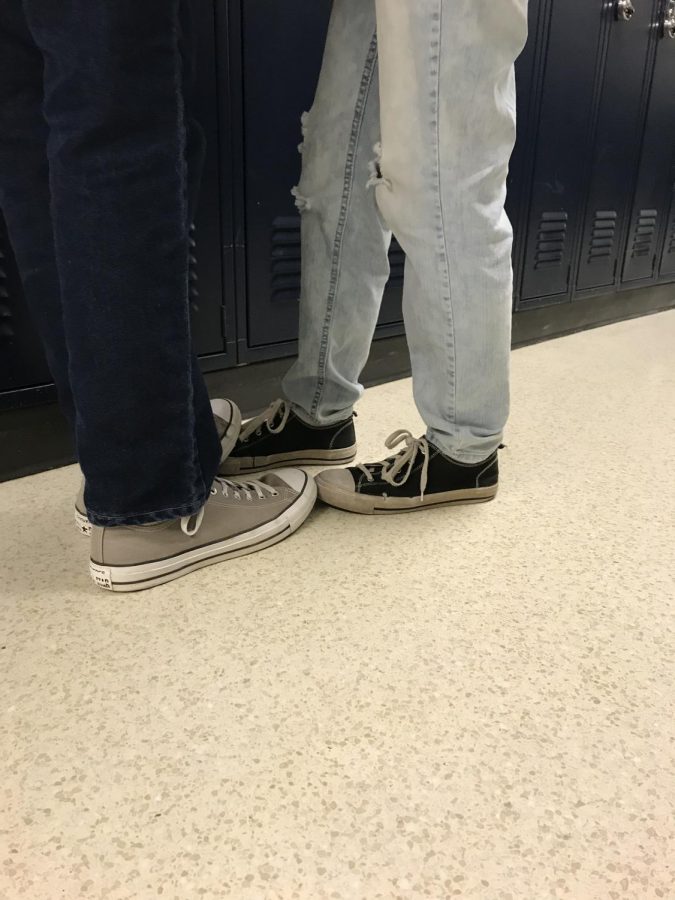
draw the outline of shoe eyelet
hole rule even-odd
[[[256,436],[261,437],[262,435],[262,431],[259,429],[255,432]]]
[[[210,490],[210,494],[212,495],[216,495],[217,493],[217,489],[213,488]]]

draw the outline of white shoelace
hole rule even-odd
[[[259,436],[263,426],[267,426],[268,431],[273,434],[280,433],[286,425],[291,412],[291,408],[287,401],[280,399],[276,399],[269,407],[256,417],[252,419],[244,425],[240,434],[239,441],[244,442],[255,433]],[[278,423],[274,425],[275,419],[280,416],[281,417]]]
[[[414,468],[418,453],[421,453],[423,458],[420,482],[421,494],[422,499],[426,490],[428,479],[429,456],[430,452],[428,441],[425,437],[415,438],[412,433],[406,430],[398,430],[391,434],[385,442],[385,446],[392,451],[401,443],[406,445],[394,456],[377,463],[361,464],[357,468],[364,473],[370,483],[374,482],[376,476],[370,471],[371,467],[381,468],[380,478],[393,486],[402,486],[408,481]]]
[[[220,492],[226,497],[232,496],[239,501],[244,497],[246,501],[252,502],[254,493],[258,499],[263,500],[268,496],[276,497],[280,493],[273,487],[259,480],[237,481],[218,477],[214,480],[211,490],[211,495],[216,495]],[[205,505],[195,514],[181,518],[181,530],[188,536],[194,536],[200,529],[203,520],[205,509]]]

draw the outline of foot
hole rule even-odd
[[[301,470],[286,469],[266,474],[259,479],[242,482],[216,478],[206,505],[196,515],[153,525],[92,528],[90,572],[95,583],[104,589],[121,592],[143,590],[172,580],[206,566],[267,548],[285,539],[300,527],[313,508],[316,498],[316,483]]]
[[[224,461],[220,471],[222,475],[245,474],[261,471],[281,465],[343,465],[354,460],[356,452],[356,442],[353,416],[333,425],[325,426],[308,425],[297,416],[286,401],[280,399],[275,401],[261,414],[244,425],[234,450]]]
[[[335,471],[322,472],[316,479],[320,498],[329,505],[352,512],[366,514],[382,514],[411,511],[448,504],[484,502],[494,499],[498,489],[498,451],[480,463],[466,464],[451,459],[424,438],[415,439],[408,431],[396,431],[386,442],[387,449],[394,450],[399,444],[404,444],[403,450],[383,461]]]
[[[215,399],[210,401],[222,450],[221,459],[225,459],[233,449],[240,434],[242,421],[240,410],[232,401],[225,399]],[[82,535],[91,536],[92,526],[88,518],[84,498],[85,481],[83,477],[75,503],[75,523],[78,530]]]

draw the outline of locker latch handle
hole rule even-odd
[[[663,26],[663,35],[675,40],[675,0],[670,0],[666,8]]]
[[[617,0],[615,10],[615,15],[618,20],[623,20],[630,21],[633,17],[635,13],[635,8],[631,0]]]

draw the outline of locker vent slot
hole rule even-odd
[[[653,247],[657,231],[657,227],[658,211],[654,209],[642,209],[639,214],[633,237],[631,254],[633,258],[640,258],[649,256],[653,251]]]
[[[300,293],[301,273],[301,222],[300,217],[279,217],[274,220],[272,227],[271,293],[272,302],[298,301]]]
[[[563,262],[567,232],[568,213],[560,211],[556,212],[544,212],[541,218],[538,231],[534,265],[534,269],[560,268]]]
[[[603,261],[614,255],[617,220],[617,212],[609,210],[601,210],[596,212],[593,227],[588,256],[589,264]]]
[[[297,217],[279,217],[274,220],[272,227],[271,292],[273,302],[295,301],[299,299],[301,287],[301,219]],[[394,238],[391,245],[389,256],[391,271],[389,284],[399,286],[404,282],[405,254]]]
[[[12,319],[12,310],[10,305],[9,286],[8,259],[8,255],[7,251],[1,242],[0,237],[0,344],[11,339],[14,335],[14,331]]]
[[[199,307],[199,287],[198,282],[199,278],[198,271],[198,262],[196,254],[196,229],[194,224],[190,225],[189,244],[188,279],[189,302],[193,310],[197,311]]]
[[[405,255],[402,249],[394,238],[391,244],[389,253],[390,273],[389,285],[402,286],[404,281]]]

